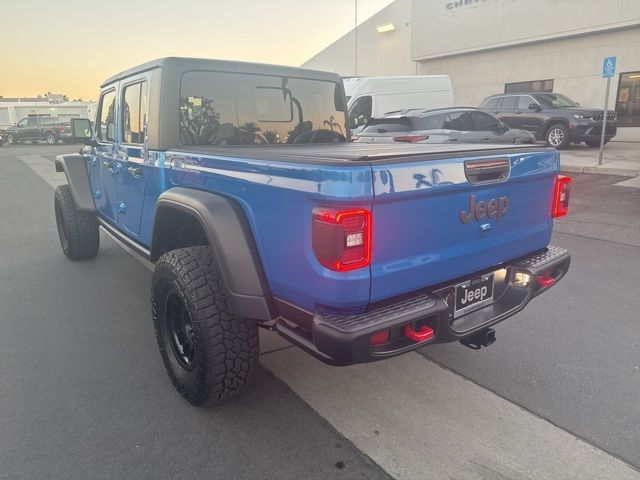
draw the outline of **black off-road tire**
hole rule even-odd
[[[229,312],[217,262],[211,248],[207,246],[196,246],[168,252],[161,256],[156,265],[152,281],[152,308],[155,333],[163,362],[171,381],[178,392],[195,406],[213,404],[238,395],[249,384],[258,363],[259,343],[257,321],[236,317]],[[183,312],[179,315],[175,312],[181,307]]]
[[[72,196],[68,185],[61,185],[56,188],[54,198],[54,206],[56,222],[61,245],[63,251],[66,257],[72,260],[85,260],[93,258],[97,255],[99,248],[99,232],[97,220],[95,214],[91,212],[78,211]]]
[[[9,145],[14,145],[18,143],[13,134],[8,134],[6,138]]]
[[[547,145],[555,148],[559,150],[565,149],[571,144],[571,140],[569,130],[563,123],[557,123],[550,126],[547,130],[545,136],[545,140]]]

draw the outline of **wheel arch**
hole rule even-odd
[[[175,187],[162,193],[157,202],[154,217],[150,256],[152,261],[156,261],[162,254],[175,249],[205,244],[210,245],[217,259],[229,308],[237,316],[259,320],[269,320],[274,318],[274,311],[266,280],[253,235],[242,208],[233,199],[218,194],[179,187]]]
[[[543,134],[546,138],[546,136],[550,128],[554,125],[558,124],[562,124],[565,128],[570,129],[570,123],[568,119],[561,117],[552,117],[545,122],[544,127]]]
[[[56,172],[64,172],[76,207],[80,211],[95,212],[95,205],[89,180],[87,166],[85,157],[79,154],[70,154],[66,155],[58,155],[55,159],[55,166]]]

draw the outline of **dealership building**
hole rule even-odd
[[[333,71],[346,76],[410,75],[448,74],[453,84],[455,104],[461,106],[478,106],[485,97],[496,93],[534,91],[563,93],[585,106],[603,108],[607,80],[602,79],[603,59],[614,55],[617,60],[617,71],[611,82],[609,108],[616,109],[621,127],[617,139],[640,141],[640,0],[397,0],[304,63],[304,67]]]

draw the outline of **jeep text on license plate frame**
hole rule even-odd
[[[455,297],[454,318],[458,317],[492,303],[493,301],[494,281],[494,273],[483,275],[459,284],[454,287]]]

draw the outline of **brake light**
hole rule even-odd
[[[429,138],[429,136],[411,135],[407,136],[403,136],[393,137],[393,140],[397,142],[410,143],[416,143],[425,140]]]
[[[568,207],[569,203],[571,178],[563,175],[558,175],[555,180],[553,201],[551,214],[552,218],[558,218],[564,216],[568,213]]]
[[[364,209],[337,210],[320,208],[313,211],[313,222],[312,237],[314,253],[322,265],[336,271],[346,271],[364,267],[370,265],[371,253],[371,211]]]
[[[60,133],[64,133],[65,132],[65,128],[64,126],[60,126],[59,129]]]

